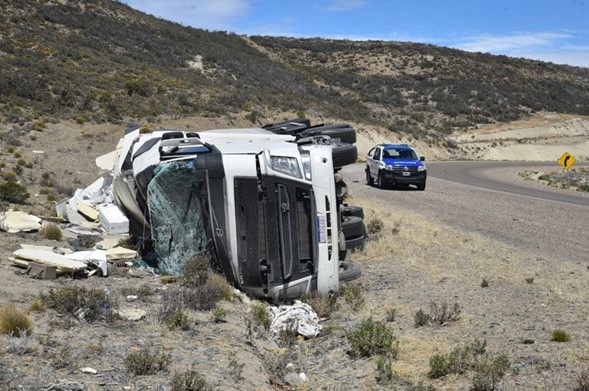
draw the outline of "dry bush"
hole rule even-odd
[[[98,319],[112,320],[114,318],[112,310],[116,306],[116,302],[102,289],[87,289],[83,287],[64,287],[56,290],[51,288],[47,295],[42,294],[40,298],[50,307],[63,314],[70,314],[86,321],[91,322]]]
[[[5,348],[8,353],[12,353],[20,355],[24,355],[32,351],[31,343],[34,339],[34,336],[26,331],[18,330],[18,335],[14,336],[8,336],[5,340]]]
[[[20,337],[22,332],[28,335],[32,334],[33,326],[33,322],[30,317],[26,314],[14,304],[7,304],[0,309],[0,330],[3,334],[7,334],[13,337]]]
[[[142,347],[140,351],[136,353],[132,353],[125,357],[124,362],[127,371],[136,375],[145,375],[154,374],[167,368],[171,361],[171,355],[163,353],[158,354],[148,347]]]
[[[40,298],[35,298],[31,303],[30,307],[30,311],[37,312],[43,312],[47,310],[47,304]]]
[[[59,241],[62,239],[62,233],[61,229],[57,224],[53,223],[47,223],[42,226],[41,231],[44,237],[50,240],[54,240]]]
[[[212,391],[213,389],[199,373],[193,370],[177,373],[175,373],[172,377],[170,386],[172,391]]]
[[[364,294],[365,288],[359,283],[349,283],[343,285],[340,290],[341,295],[345,298],[346,303],[350,306],[352,310],[357,312],[361,309],[365,302]]]
[[[191,259],[187,260],[184,264],[183,272],[181,281],[182,285],[189,287],[197,287],[202,285],[206,283],[208,279],[209,275],[209,257],[203,253],[198,255]]]
[[[330,293],[328,294],[317,291],[313,291],[301,297],[301,301],[309,304],[320,318],[325,318],[330,316],[332,312],[337,311],[340,307],[337,301],[339,295],[335,293]]]

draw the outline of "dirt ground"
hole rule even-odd
[[[419,382],[439,390],[469,390],[475,373],[451,374],[436,380],[428,377],[430,357],[477,340],[486,340],[488,353],[507,355],[511,364],[497,390],[573,390],[589,362],[587,265],[574,261],[555,264],[550,260],[484,236],[452,227],[402,208],[394,209],[363,193],[360,185],[351,192],[350,204],[363,206],[368,220],[377,216],[385,223],[379,240],[374,235],[364,252],[352,256],[363,267],[363,276],[355,281],[362,289],[365,304],[355,311],[350,300],[338,298],[339,308],[322,321],[323,331],[316,339],[280,341],[267,332],[251,326],[250,301],[237,297],[219,304],[226,314],[222,322],[215,321],[213,311],[189,311],[189,330],[171,330],[155,318],[165,290],[174,288],[147,271],[111,265],[111,276],[80,279],[63,276],[53,281],[32,279],[18,274],[7,258],[23,243],[67,247],[69,243],[46,240],[40,233],[0,234],[0,304],[13,303],[28,312],[34,323],[33,335],[26,340],[4,337],[0,359],[0,388],[10,390],[169,390],[172,375],[195,369],[216,390],[320,389],[325,390],[384,389],[416,390]],[[125,126],[115,125],[52,124],[42,132],[32,131],[20,137],[21,145],[14,147],[31,167],[24,166],[22,177],[32,195],[30,204],[22,208],[37,215],[50,215],[53,203],[41,189],[42,172],[48,172],[63,191],[86,186],[101,174],[94,164],[94,158],[113,149]],[[42,293],[68,286],[107,290],[120,309],[145,310],[144,319],[88,322],[50,310],[39,312],[29,311],[32,301]],[[395,377],[389,384],[378,380],[376,358],[352,358],[347,334],[369,317],[382,322],[392,329],[399,342],[399,355],[393,366]],[[168,368],[151,375],[132,375],[126,368],[124,359],[146,347],[171,356]],[[459,319],[444,325],[415,326],[415,313],[420,309],[429,311],[432,303],[458,303],[461,309]],[[199,128],[252,126],[235,117],[231,119],[182,119],[146,125]],[[551,331],[562,327],[572,336],[569,342],[551,342]],[[359,151],[382,135],[363,129]],[[8,169],[18,162],[5,144],[0,157]],[[288,386],[290,367],[295,374],[305,373],[306,383]],[[127,293],[140,288],[151,293],[129,301]],[[448,151],[430,151],[429,156],[444,158]],[[81,372],[85,366],[98,370],[96,375]],[[392,322],[389,316],[392,309],[397,314]]]

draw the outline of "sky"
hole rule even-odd
[[[128,5],[143,12],[188,26],[214,31],[218,30],[247,35],[264,35],[308,38],[315,37],[336,39],[402,41],[431,44],[471,51],[520,57],[576,66],[589,67],[589,0],[363,0],[122,0]]]

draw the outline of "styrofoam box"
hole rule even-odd
[[[99,220],[103,230],[109,234],[128,234],[129,230],[129,221],[116,205],[111,204],[100,208],[99,213]]]

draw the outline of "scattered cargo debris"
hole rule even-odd
[[[28,232],[36,231],[40,229],[43,221],[39,218],[21,211],[14,211],[10,210],[0,214],[0,230],[5,231],[9,233]]]

